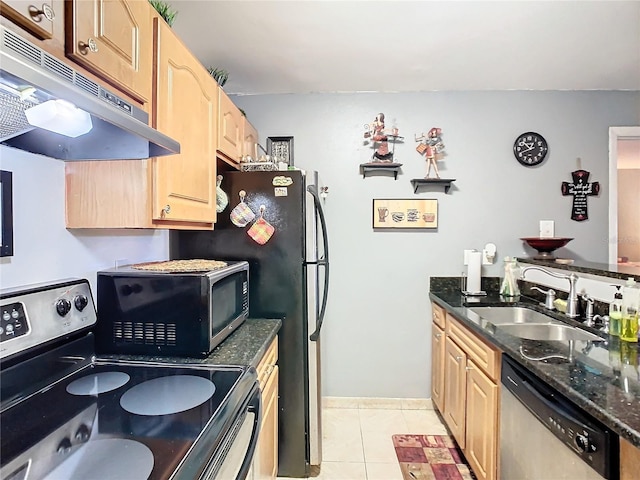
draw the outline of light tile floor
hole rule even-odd
[[[402,480],[402,476],[392,442],[392,434],[435,434],[446,435],[447,431],[436,413],[430,409],[393,409],[387,408],[323,408],[323,461],[315,480]]]

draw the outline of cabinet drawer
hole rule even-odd
[[[485,343],[448,313],[446,315],[446,332],[447,336],[454,340],[481,369],[491,378],[496,381],[499,377],[500,359],[500,352],[494,348]]]
[[[445,330],[445,317],[446,313],[444,309],[432,301],[432,317],[433,323],[440,327],[441,329]]]
[[[256,368],[261,389],[264,389],[266,382],[276,366],[278,358],[278,340],[276,336],[274,339]]]

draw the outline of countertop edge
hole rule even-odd
[[[141,361],[163,363],[190,364],[202,364],[220,366],[230,365],[235,366],[245,366],[256,367],[264,355],[267,349],[278,333],[282,325],[282,319],[271,319],[249,318],[244,322],[228,337],[206,357],[190,357],[135,355],[125,354],[100,354],[99,358],[109,360]]]

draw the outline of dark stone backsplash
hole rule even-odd
[[[464,277],[430,277],[430,291],[435,291],[445,293],[460,293],[463,287],[462,284]],[[541,303],[545,302],[545,294],[530,288],[534,286],[547,290],[549,287],[528,281],[518,280],[521,295],[537,301]],[[498,294],[502,279],[499,277],[481,277],[481,288],[488,293]],[[609,303],[594,300],[594,315],[608,315],[609,307]],[[578,311],[580,319],[584,320],[586,309],[586,302],[581,298],[579,298],[578,305]],[[557,298],[566,300],[568,297],[568,292],[560,290],[554,288]]]

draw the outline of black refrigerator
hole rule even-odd
[[[231,172],[223,174],[221,187],[228,196],[229,204],[219,215],[213,231],[172,231],[170,235],[170,254],[172,259],[199,258],[225,260],[247,260],[250,266],[249,279],[249,315],[253,318],[282,318],[282,327],[279,333],[279,449],[278,476],[293,477],[307,477],[310,472],[310,465],[321,465],[321,386],[320,333],[327,301],[329,274],[328,241],[317,172],[293,171]],[[245,193],[244,202],[256,217],[245,226],[241,228],[231,221],[231,213],[241,200],[241,192]],[[250,234],[250,229],[261,215],[264,220],[273,227],[273,233],[266,243],[260,245]],[[242,224],[246,216],[234,215],[235,222]],[[265,239],[263,230],[258,237]]]

